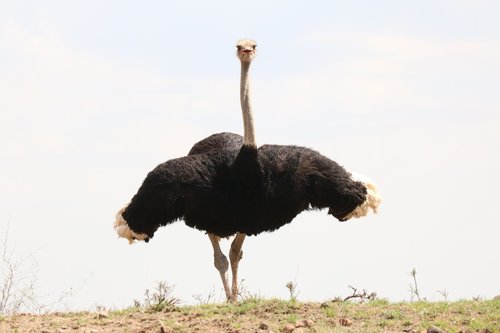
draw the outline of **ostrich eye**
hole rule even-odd
[[[255,50],[257,46],[258,45],[254,45],[251,47]]]
[[[238,50],[241,50],[242,48],[242,46],[238,45],[236,46]]]

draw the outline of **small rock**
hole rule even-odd
[[[97,318],[99,319],[103,319],[108,317],[110,315],[105,311],[99,311],[97,314]]]
[[[305,321],[304,319],[305,327],[310,328],[314,326],[314,321],[309,319],[305,319]]]
[[[303,319],[301,320],[297,320],[295,324],[295,327],[298,328],[303,328],[301,327],[309,328],[313,326],[314,324],[314,322],[312,320],[308,319]]]
[[[295,326],[291,324],[288,324],[284,326],[282,330],[285,333],[290,333],[294,331],[295,327]]]
[[[171,331],[169,330],[167,330],[163,324],[160,324],[160,333],[167,333]]]
[[[333,319],[328,319],[327,321],[328,325],[332,327],[336,327],[338,325],[338,321],[337,321]]]
[[[259,324],[258,328],[261,330],[268,330],[269,328],[269,327],[265,322],[264,324],[263,322]]]
[[[476,332],[478,333],[492,333],[492,331],[486,328],[485,329],[481,329]]]
[[[352,321],[346,318],[341,318],[339,319],[339,323],[341,326],[345,326],[347,327],[352,325],[353,323]]]
[[[457,333],[474,333],[474,331],[472,329],[468,328],[464,328],[462,329]]]
[[[444,331],[437,327],[433,326],[429,327],[426,331],[426,333],[445,333]]]

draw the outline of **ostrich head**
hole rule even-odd
[[[244,40],[239,40],[236,45],[237,49],[237,57],[241,60],[239,61],[249,63],[255,58],[256,54],[256,49],[257,45],[255,41],[247,39],[242,39]]]

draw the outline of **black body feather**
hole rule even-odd
[[[224,132],[220,133],[214,134],[194,144],[190,151],[189,151],[188,155],[192,155],[197,154],[206,153],[215,149],[238,149],[242,146],[243,138],[241,135],[236,134],[228,132]]]
[[[142,185],[122,214],[129,227],[136,233],[145,233],[151,238],[158,227],[183,219],[188,226],[224,237],[240,232],[249,235],[255,235],[265,231],[273,231],[290,222],[303,210],[329,208],[329,212],[340,220],[366,200],[367,188],[360,182],[352,180],[350,173],[335,162],[313,150],[297,146],[265,145],[257,149],[251,147],[241,146],[241,136],[230,133],[219,133],[211,136],[194,145],[188,156],[170,160],[159,165],[148,174]]]

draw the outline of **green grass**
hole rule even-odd
[[[45,329],[52,331],[65,327],[83,331],[115,332],[160,331],[160,324],[168,332],[191,332],[195,331],[214,332],[256,332],[262,324],[274,332],[281,332],[286,325],[295,324],[305,319],[313,320],[314,324],[312,328],[300,328],[300,332],[404,332],[419,332],[431,326],[436,326],[449,333],[457,333],[461,330],[470,329],[473,333],[480,329],[487,329],[492,332],[500,332],[500,301],[416,302],[391,303],[385,300],[377,300],[362,304],[346,302],[305,303],[272,299],[251,298],[236,304],[207,304],[196,306],[176,306],[158,311],[136,307],[110,312],[105,316],[87,312],[50,314],[39,316],[16,315],[0,317],[0,331],[41,331]],[[339,323],[340,318],[348,318],[353,324],[349,327],[342,327]]]

